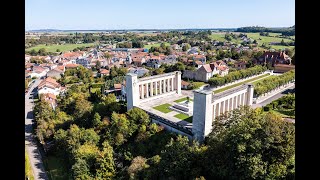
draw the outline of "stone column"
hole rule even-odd
[[[149,96],[149,83],[147,83],[145,84],[146,88],[146,98],[150,97]]]
[[[174,78],[171,78],[171,91],[174,91]]]
[[[179,71],[174,72],[176,73],[176,82],[177,94],[180,95],[181,93],[181,72]]]
[[[212,109],[213,111],[212,104],[212,97],[213,93],[210,91],[199,90],[195,90],[194,92],[193,115],[193,125],[192,129],[193,137],[194,139],[199,141],[202,142],[207,135],[212,131],[212,116],[213,114]]]
[[[144,99],[144,84],[141,84],[141,99]]]
[[[253,85],[249,84],[248,86],[247,95],[247,105],[250,106],[252,105],[253,101],[253,97],[254,89]]]
[[[243,93],[242,96],[242,104],[244,107],[245,103],[245,93]]]
[[[228,113],[230,104],[230,99],[229,98],[225,101],[226,103],[226,110]]]
[[[221,102],[220,102],[216,104],[218,105],[217,117],[218,116],[220,116],[221,104]]]
[[[159,94],[158,93],[158,83],[159,82],[155,81],[155,95]]]
[[[164,78],[163,83],[163,93],[166,93],[166,80]]]
[[[150,95],[152,98],[153,94],[154,82],[151,82],[150,85]]]
[[[160,80],[159,83],[159,94],[162,94],[162,80]]]
[[[231,106],[230,111],[234,110],[233,109],[233,97],[229,100],[231,100]]]
[[[223,101],[221,102],[222,108],[221,114],[222,112],[222,115],[225,111],[225,101]]]
[[[237,97],[239,96],[235,96],[235,108],[233,109],[237,109],[237,102],[238,104],[237,100],[238,102]]]
[[[239,106],[242,105],[242,94],[240,94],[239,97]]]
[[[127,105],[127,109],[128,111],[139,104],[139,88],[137,75],[133,73],[128,73],[126,76],[126,93]]]
[[[216,106],[217,105],[213,104],[213,121],[215,119],[216,113]]]

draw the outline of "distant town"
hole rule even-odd
[[[290,27],[270,28],[255,26],[250,27],[215,29],[160,29],[104,30],[57,30],[53,29],[25,31],[25,59],[26,139],[30,141],[26,147],[30,164],[26,176],[38,179],[204,179],[249,179],[276,179],[281,178],[294,179],[295,73],[295,26]],[[277,166],[282,166],[281,173]],[[259,165],[263,170],[257,169]]]

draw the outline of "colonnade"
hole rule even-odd
[[[144,81],[142,81],[138,83],[139,89],[139,98],[142,99],[143,99],[159,95],[169,92],[176,91],[177,89],[176,80],[175,76],[171,77],[171,76],[167,78],[156,79]]]

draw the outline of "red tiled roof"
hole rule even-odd
[[[201,61],[197,60],[194,62],[198,65],[202,65],[203,63]]]
[[[186,81],[183,81],[182,79],[181,84],[181,85],[188,86],[190,83]]]
[[[47,78],[40,82],[39,86],[38,84],[38,89],[42,89],[44,86],[52,88],[58,88],[62,86],[54,79],[50,77],[47,77]]]
[[[100,73],[103,74],[109,74],[111,72],[109,70],[105,69],[100,69]]]
[[[203,68],[207,73],[212,72],[212,70],[209,64],[206,64],[200,67],[202,68],[199,69]]]
[[[114,84],[114,89],[121,89],[121,84]]]
[[[78,64],[66,64],[65,67],[68,68],[75,68],[79,66]]]

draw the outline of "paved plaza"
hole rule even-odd
[[[163,104],[167,103],[172,105],[179,104],[173,101],[177,100],[188,96],[182,94],[180,95],[176,94],[173,94],[163,97],[144,102],[139,104],[138,107],[144,110],[152,113],[171,121],[184,126],[188,128],[192,128],[192,123],[182,120],[173,116],[181,113],[179,112],[174,110],[168,113],[164,113],[153,108],[154,107]],[[193,103],[191,100],[189,104],[192,108],[193,107]]]

